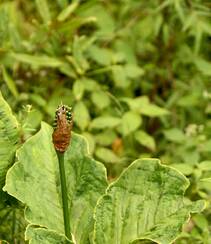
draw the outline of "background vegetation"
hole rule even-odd
[[[211,160],[211,89],[210,85],[211,71],[211,3],[207,0],[153,0],[143,1],[133,0],[99,1],[95,0],[83,1],[59,0],[55,1],[39,0],[30,1],[18,0],[14,1],[0,1],[0,36],[1,90],[4,96],[19,118],[23,142],[38,130],[42,119],[52,124],[55,108],[62,102],[73,107],[74,113],[74,131],[81,133],[89,140],[90,152],[95,158],[105,163],[110,181],[117,177],[123,169],[135,159],[141,157],[158,157],[165,163],[178,169],[188,177],[191,183],[186,195],[190,200],[205,199],[209,205],[202,214],[197,214],[191,219],[181,237],[176,243],[210,243],[211,208],[209,206],[211,199]],[[23,237],[21,230],[24,225],[22,205],[18,207],[14,199],[8,199],[0,214],[0,239],[12,240],[16,239],[17,243],[22,243]]]

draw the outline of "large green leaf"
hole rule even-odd
[[[0,91],[0,117],[1,115],[0,124],[0,175],[0,199],[1,197],[2,192],[1,190],[3,186],[4,186],[6,173],[8,169],[11,165],[13,161],[14,157],[15,151],[16,150],[19,137],[18,130],[18,124],[16,119],[12,114],[11,110],[9,106],[4,99]]]
[[[48,125],[43,123],[40,131],[34,136],[29,139],[17,152],[18,161],[8,172],[6,182],[4,189],[10,194],[27,205],[25,215],[27,220],[31,223],[43,226],[60,234],[64,233],[62,206],[61,199],[59,174],[57,157],[52,142],[52,128]],[[89,236],[93,228],[93,210],[99,197],[104,193],[107,186],[106,175],[104,166],[89,157],[87,148],[87,144],[84,138],[78,135],[73,134],[71,145],[65,155],[65,166],[67,179],[67,184],[70,213],[70,220],[72,233],[77,243],[88,243]]]
[[[51,243],[58,244],[73,244],[73,242],[68,240],[64,235],[56,233],[56,232],[51,230],[47,230],[47,229],[31,225],[29,225],[26,230],[26,239],[30,240],[30,244],[35,244],[39,243],[46,244],[53,244]]]
[[[145,159],[141,160],[137,160],[128,167],[119,178],[119,179],[108,187],[107,192],[98,202],[96,208],[95,216],[94,243],[99,244],[108,244],[115,243],[127,244],[140,239],[147,239],[164,244],[169,244],[177,237],[181,230],[183,225],[188,219],[191,212],[196,212],[203,209],[204,203],[200,201],[188,204],[184,202],[183,195],[189,184],[188,180],[180,173],[174,169],[160,164],[159,160],[155,159]]]

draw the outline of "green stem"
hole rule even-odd
[[[61,189],[62,196],[63,210],[64,225],[65,229],[65,234],[70,240],[71,238],[70,226],[69,217],[68,202],[67,189],[66,182],[66,178],[64,164],[64,153],[61,153],[57,151],[57,153],[59,164],[60,173]]]

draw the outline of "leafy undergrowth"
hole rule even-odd
[[[182,230],[183,225],[189,218],[191,212],[201,212],[204,207],[204,201],[186,202],[183,195],[189,184],[188,180],[178,171],[170,167],[162,165],[158,159],[139,159],[133,162],[120,176],[117,180],[109,185],[106,178],[106,170],[104,165],[90,157],[86,140],[81,136],[75,133],[72,134],[71,145],[65,154],[65,165],[68,194],[72,240],[68,240],[64,235],[64,231],[58,163],[56,153],[52,143],[52,127],[43,122],[40,131],[25,142],[16,152],[16,163],[7,171],[6,182],[3,190],[27,206],[25,212],[25,218],[28,224],[24,237],[32,244],[52,243],[102,244],[118,243],[126,244],[143,240],[151,240],[155,242],[165,244],[170,243],[178,237]],[[9,120],[13,118],[8,106],[5,113]],[[9,128],[13,134],[17,127]],[[1,103],[5,102],[1,97]]]
[[[0,123],[0,240],[4,239],[16,242],[16,240],[19,240],[23,238],[23,231],[25,227],[25,221],[23,217],[23,206],[17,200],[13,198],[9,195],[2,191],[2,187],[4,186],[5,182],[5,177],[8,170],[14,162],[15,153],[18,146],[20,136],[18,123],[9,106],[3,98],[0,92],[0,114],[1,118]]]
[[[126,167],[137,158],[160,158],[162,162],[177,169],[187,177],[191,183],[185,195],[190,200],[204,199],[210,206],[211,200],[211,124],[210,120],[211,110],[211,88],[210,83],[211,71],[211,47],[210,43],[211,31],[210,19],[211,15],[211,5],[208,0],[180,0],[117,1],[39,0],[30,1],[26,0],[5,0],[0,2],[0,89],[17,117],[19,124],[11,117],[9,112],[1,114],[0,129],[0,187],[4,185],[5,175],[8,169],[14,162],[15,151],[22,143],[38,131],[42,120],[52,125],[55,108],[61,102],[73,107],[74,117],[74,131],[85,137],[89,143],[90,155],[106,165],[109,180],[115,180]],[[0,239],[6,239],[10,242],[24,243],[24,218],[19,217],[23,212],[23,206],[6,193],[0,190]],[[211,243],[211,208],[209,207],[202,213],[193,215],[176,244],[203,243]],[[6,127],[15,125],[17,129],[6,140]]]

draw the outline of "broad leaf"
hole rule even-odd
[[[52,128],[46,124],[43,123],[40,131],[34,136],[29,139],[17,152],[18,161],[8,172],[6,182],[4,189],[10,194],[27,205],[25,215],[27,220],[31,223],[42,226],[55,231],[59,234],[63,234],[64,230],[62,206],[61,199],[58,163],[57,157],[52,142]],[[99,197],[103,194],[107,185],[105,170],[104,166],[89,157],[88,155],[86,142],[84,138],[73,133],[71,145],[65,155],[65,163],[66,175],[70,213],[70,220],[72,233],[77,243],[88,243],[89,236],[93,228],[93,210]]]
[[[106,146],[111,145],[117,137],[116,132],[115,134],[114,130],[105,129],[107,130],[103,131],[105,132],[99,133],[95,136],[96,141],[99,145]]]
[[[98,117],[92,120],[91,127],[91,128],[100,129],[107,128],[111,128],[115,127],[120,124],[121,120],[121,119],[117,117],[107,116],[100,116],[102,117]]]
[[[144,70],[142,69],[138,66],[134,64],[127,64],[126,66],[125,64],[125,69],[126,75],[130,78],[136,78],[143,75],[144,74]]]
[[[128,78],[124,66],[120,65],[113,65],[112,68],[112,73],[114,82],[116,86],[122,88],[126,89],[130,84],[130,81],[126,78]]]
[[[110,65],[112,62],[113,53],[108,49],[104,48],[100,48],[94,45],[93,45],[91,46],[90,46],[89,50],[89,54],[93,60],[102,65]]]
[[[2,187],[4,186],[6,173],[12,163],[14,158],[15,150],[16,150],[19,137],[18,128],[18,124],[16,119],[12,114],[11,109],[2,96],[1,92],[0,95],[0,117],[1,115],[0,124],[0,145],[1,143],[0,152],[0,197],[2,193]]]
[[[178,170],[185,175],[189,175],[193,173],[194,171],[194,165],[190,165],[185,163],[180,163],[178,164],[172,164],[171,166]]]
[[[45,229],[45,228],[38,227],[31,225],[29,225],[26,230],[26,239],[30,241],[30,244],[40,244],[38,243],[47,244],[73,244],[73,242],[68,240],[64,235],[59,234],[54,231]]]
[[[73,93],[75,97],[76,100],[79,100],[83,97],[85,88],[84,85],[83,81],[80,79],[78,81],[77,79],[74,83],[73,88]]]
[[[93,92],[91,96],[92,101],[95,105],[97,107],[100,109],[103,109],[109,106],[110,104],[110,99],[107,93],[103,91],[98,90],[98,91]]]
[[[120,99],[124,102],[127,103],[129,107],[133,110],[137,111],[142,114],[151,117],[168,115],[169,113],[169,111],[154,104],[150,102],[148,97],[146,96],[141,96],[134,99],[128,98],[124,98]]]
[[[74,107],[74,120],[75,122],[81,130],[85,130],[89,123],[90,119],[90,117],[89,112],[84,102],[83,101],[79,101],[79,103],[78,101]]]
[[[164,133],[165,137],[170,141],[178,143],[183,143],[185,139],[185,135],[180,129],[176,128],[170,128],[172,129],[165,130]]]
[[[135,139],[142,145],[154,151],[156,147],[155,141],[153,137],[148,134],[144,131],[142,130],[140,130],[136,132],[135,135]]]
[[[150,117],[160,116],[167,115],[169,112],[165,109],[153,104],[149,103],[145,104],[143,104],[140,109],[141,114],[143,114]]]
[[[120,162],[120,158],[111,150],[107,148],[99,147],[101,148],[97,148],[95,153],[98,158],[102,161],[104,161],[108,163],[116,163]]]
[[[88,132],[85,132],[81,135],[85,137],[88,142],[88,150],[91,155],[94,153],[96,144],[95,138],[92,134]]]
[[[141,124],[142,123],[142,119],[140,115],[138,113],[131,111],[129,111],[125,113],[122,118],[122,124],[121,122],[122,129],[121,127],[122,131],[122,134],[125,136],[130,134],[131,132],[136,131]]]
[[[119,178],[119,179],[108,187],[107,192],[98,202],[96,207],[95,216],[94,244],[107,244],[116,243],[127,244],[140,239],[152,240],[159,243],[166,244],[170,243],[180,234],[183,225],[189,218],[190,212],[196,212],[203,209],[204,203],[200,201],[188,204],[184,203],[183,195],[189,184],[188,180],[180,173],[172,168],[160,164],[159,160],[155,159],[145,159],[141,160],[137,160],[128,167]]]

